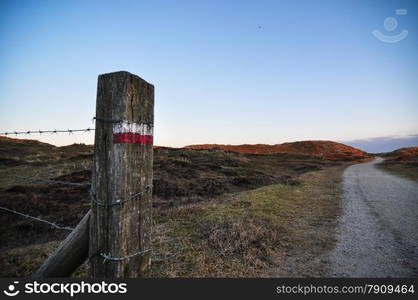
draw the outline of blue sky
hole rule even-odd
[[[98,74],[121,70],[136,74],[155,85],[155,144],[173,146],[203,143],[271,143],[311,139],[323,139],[345,141],[418,134],[418,5],[416,1],[127,1],[0,1],[0,132],[12,130],[83,128],[93,126],[91,120],[94,115],[97,80]],[[72,135],[35,135],[29,137],[60,145],[80,142],[93,143],[93,134],[80,133]],[[408,36],[398,43],[384,43],[371,34],[376,29],[389,36],[408,29]],[[385,30],[383,23],[386,17],[395,17],[399,26],[393,31]],[[395,9],[407,9],[407,15],[395,15]]]

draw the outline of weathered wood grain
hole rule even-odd
[[[120,200],[124,201],[133,195],[144,190],[146,186],[152,184],[153,170],[153,149],[152,144],[113,142],[112,138],[114,131],[115,123],[103,120],[141,121],[153,125],[154,97],[154,86],[134,75],[124,71],[99,75],[98,83],[96,111],[95,149],[92,180],[92,187],[96,194],[97,201],[107,204]],[[151,191],[141,196],[117,206],[99,206],[92,201],[92,214],[90,220],[90,271],[92,277],[143,277],[149,269],[151,261],[151,252],[120,261],[104,260],[99,253],[105,253],[113,257],[124,257],[136,252],[150,249],[151,216],[152,212]]]

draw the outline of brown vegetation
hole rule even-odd
[[[385,153],[385,160],[390,161],[405,161],[405,162],[409,161],[413,162],[414,161],[418,161],[418,146],[414,146],[416,147],[411,147],[401,148],[389,153]]]
[[[402,177],[413,180],[418,181],[418,147],[408,147],[406,148],[402,148],[389,153],[385,153],[383,156],[385,157],[385,161],[377,165],[381,169]]]
[[[214,149],[204,150],[182,149],[159,147],[154,150],[154,235],[153,276],[171,277],[176,276],[267,276],[268,270],[275,265],[279,256],[299,247],[299,242],[292,244],[293,231],[290,224],[296,220],[314,217],[311,213],[316,205],[322,210],[323,204],[311,189],[316,189],[318,195],[325,191],[321,182],[314,186],[306,181],[304,174],[326,174],[334,167],[342,166],[341,162],[325,160],[317,156],[284,153],[257,155]],[[13,175],[34,176],[81,183],[89,183],[93,146],[79,144],[63,147],[57,147],[40,142],[3,138],[0,142],[0,205],[73,228],[90,207],[88,192],[84,188],[29,181],[13,177]],[[47,225],[0,211],[0,237],[3,242],[0,246],[0,276],[29,276],[68,233],[54,229]],[[333,206],[338,204],[337,198],[333,196],[325,199],[332,199]],[[86,275],[82,268],[77,274]],[[286,244],[286,251],[278,246]],[[185,257],[177,257],[182,252]]]
[[[155,253],[152,277],[217,277],[324,276],[327,270],[324,264],[291,263],[299,259],[310,262],[320,257],[335,246],[334,234],[336,219],[340,211],[339,192],[339,184],[343,167],[339,166],[307,173],[301,176],[302,184],[294,186],[276,184],[227,196],[222,199],[176,207],[155,216],[157,224],[154,242]]]
[[[227,145],[207,144],[186,146],[185,148],[194,149],[206,149],[221,148],[219,149],[234,151],[242,153],[261,154],[286,153],[293,154],[313,156],[329,160],[360,161],[368,160],[372,158],[363,151],[340,143],[329,141],[299,141],[301,142],[296,142],[271,145],[262,144],[248,145],[249,144],[242,145]]]

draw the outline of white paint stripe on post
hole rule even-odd
[[[115,123],[113,126],[113,133],[117,134],[122,133],[132,133],[142,135],[146,135],[153,136],[153,128],[152,126],[148,124],[130,121],[131,122],[125,121],[120,121],[122,122]]]

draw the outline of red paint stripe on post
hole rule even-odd
[[[151,135],[143,135],[132,133],[117,133],[113,134],[113,143],[136,143],[144,145],[153,145],[153,136]]]

